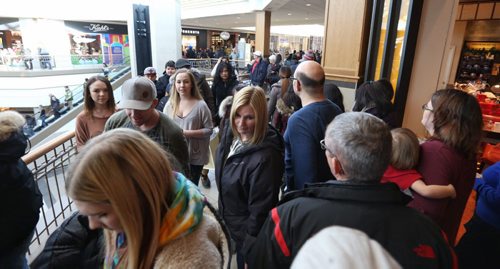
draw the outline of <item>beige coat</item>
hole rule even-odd
[[[174,269],[205,268],[229,268],[229,263],[230,253],[227,238],[226,238],[221,226],[211,211],[205,207],[203,219],[195,230],[191,233],[168,243],[160,249],[156,257],[153,268],[156,269]],[[108,242],[116,242],[115,233],[107,233],[110,237]],[[113,249],[108,249],[107,254],[111,253]]]
[[[195,231],[188,235],[177,239],[164,246],[157,256],[153,269],[174,269],[181,268],[185,269],[192,268],[228,268],[228,264],[230,255],[227,240],[219,223],[210,211],[206,208],[204,214],[204,218]]]

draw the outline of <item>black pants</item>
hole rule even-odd
[[[463,269],[472,268],[482,268],[486,269],[493,268],[499,268],[500,264],[498,257],[500,254],[500,231],[494,227],[483,221],[476,213],[469,222],[465,224],[466,232],[461,239],[455,249],[459,262],[459,268]]]
[[[196,165],[190,164],[191,178],[191,180],[197,187],[200,179],[201,173],[201,172],[203,168],[203,165]]]

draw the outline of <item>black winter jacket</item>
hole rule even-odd
[[[19,245],[28,238],[34,230],[39,218],[39,211],[42,205],[42,196],[30,170],[21,159],[25,152],[27,145],[27,138],[22,132],[15,132],[7,140],[0,142],[0,236],[0,256]]]
[[[302,190],[287,193],[278,207],[273,209],[262,228],[246,259],[250,268],[289,268],[293,260],[305,241],[324,228],[334,225],[342,226],[360,230],[379,243],[388,251],[403,268],[456,268],[454,262],[452,251],[439,228],[432,220],[413,209],[406,206],[410,198],[402,193],[394,183],[380,184],[360,183],[345,181],[331,181],[324,183],[311,184]]]
[[[230,80],[226,82],[225,82],[221,80],[219,81],[214,81],[211,88],[213,96],[214,96],[215,100],[215,111],[217,112],[219,111],[219,107],[223,100],[228,96],[233,95],[233,91],[236,86],[238,85],[238,81],[236,80]]]
[[[49,237],[43,250],[35,260],[31,264],[31,269],[42,269],[75,268],[87,269],[96,268],[102,268],[104,260],[104,239],[102,229],[90,230],[89,225],[88,218],[76,212],[63,222]]]
[[[166,92],[170,92],[168,91],[167,90],[167,86],[169,83],[170,76],[165,72],[163,72],[163,76],[161,76],[158,80],[157,85],[156,83],[157,89],[157,94],[159,95],[158,99],[160,100],[161,98],[165,96]],[[162,95],[161,93],[159,94],[160,89],[162,91]]]
[[[213,94],[209,85],[207,81],[206,80],[206,76],[200,73],[197,69],[191,68],[190,70],[193,74],[195,78],[198,88],[205,102],[209,108],[211,112],[213,120],[217,112],[215,109],[215,102]]]
[[[277,205],[279,192],[284,170],[284,146],[283,137],[269,124],[265,139],[261,143],[249,146],[240,152],[227,158],[233,139],[232,131],[230,126],[226,126],[217,150],[215,171],[217,187],[219,192],[219,210],[227,225],[236,244],[236,249],[245,255],[247,246],[251,244],[257,235],[270,210]]]

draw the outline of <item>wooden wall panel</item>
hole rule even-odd
[[[477,20],[486,19],[491,19],[495,3],[480,3],[478,9],[476,18]]]
[[[358,80],[360,76],[360,62],[362,50],[362,43],[365,8],[365,0],[352,0],[348,1],[342,0],[327,0],[325,14],[325,33],[322,65],[324,67],[327,79],[331,79],[343,81],[354,82]]]

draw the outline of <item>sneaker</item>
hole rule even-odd
[[[208,175],[201,175],[201,180],[203,187],[207,188],[207,189],[211,187],[210,179],[209,179]]]

